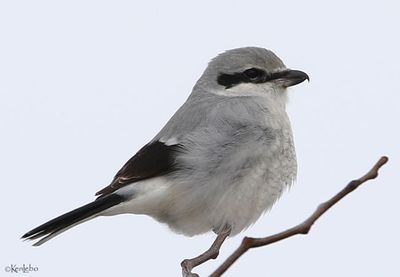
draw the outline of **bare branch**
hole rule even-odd
[[[369,180],[375,179],[378,175],[378,170],[388,161],[388,157],[382,156],[377,162],[365,175],[358,179],[351,181],[348,185],[329,200],[320,204],[314,213],[303,222],[289,229],[271,236],[260,238],[245,237],[242,241],[241,245],[226,259],[224,263],[213,272],[210,276],[213,277],[221,276],[232,264],[251,248],[255,248],[265,246],[299,234],[308,234],[313,224],[329,209],[347,195]]]

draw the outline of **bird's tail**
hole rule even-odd
[[[92,202],[69,212],[51,220],[37,227],[23,235],[20,239],[25,239],[32,240],[41,238],[33,246],[38,246],[44,243],[70,228],[82,223],[97,216],[101,212],[113,206],[120,204],[124,200],[122,196],[115,194],[112,194],[99,198]]]

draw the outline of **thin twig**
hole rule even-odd
[[[303,222],[289,229],[271,236],[260,238],[245,237],[242,241],[241,245],[226,259],[224,263],[209,276],[214,277],[220,276],[240,257],[250,249],[265,246],[271,244],[298,234],[308,234],[312,226],[324,213],[338,202],[344,197],[356,189],[362,184],[369,180],[374,179],[378,176],[378,170],[388,161],[388,157],[382,156],[377,162],[370,171],[360,178],[352,181],[348,185],[329,200],[320,204],[314,213]]]

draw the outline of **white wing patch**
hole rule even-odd
[[[178,141],[176,137],[172,137],[168,138],[166,137],[162,137],[158,140],[168,146],[174,145],[178,144]]]

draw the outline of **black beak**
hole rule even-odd
[[[288,87],[296,85],[306,80],[310,80],[308,75],[304,72],[297,70],[292,70],[288,69],[280,72],[273,73],[273,79],[274,79],[281,83],[284,87]]]

